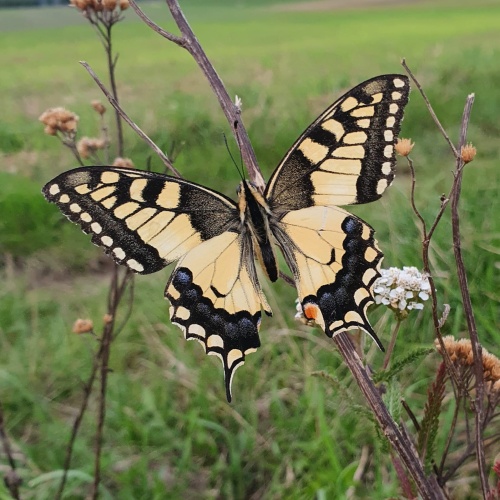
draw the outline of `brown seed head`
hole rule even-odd
[[[133,162],[128,158],[116,157],[113,163],[113,166],[123,168],[135,168]]]
[[[475,157],[477,152],[476,148],[470,143],[469,143],[461,148],[461,159],[465,162],[463,163],[468,163],[472,161]]]
[[[126,10],[129,6],[129,1],[127,0],[119,0],[119,6],[121,10]]]
[[[70,4],[82,11],[83,11],[88,7],[90,2],[87,0],[70,0]]]
[[[95,153],[100,149],[104,149],[106,145],[106,140],[99,138],[94,138],[84,137],[79,140],[77,144],[77,148],[78,152],[82,158],[87,158],[91,155]]]
[[[76,133],[79,117],[74,113],[61,107],[51,108],[45,111],[40,115],[39,119],[45,126],[45,134],[54,135],[58,132],[65,134],[72,134]]]
[[[92,320],[88,319],[77,319],[73,325],[72,332],[78,334],[88,333],[93,331],[93,324]]]
[[[113,319],[113,316],[110,314],[108,313],[103,316],[103,321],[105,324],[109,324]]]
[[[105,11],[106,10],[110,11],[114,10],[117,4],[117,0],[102,0],[102,5]]]
[[[95,100],[91,101],[92,108],[98,113],[101,115],[103,115],[106,111],[106,109],[102,102],[98,100]]]
[[[398,138],[398,139],[395,145],[395,149],[398,154],[405,157],[409,155],[412,150],[414,146],[414,143],[412,143],[411,139],[403,138]]]

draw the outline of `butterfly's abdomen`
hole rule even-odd
[[[251,185],[244,180],[239,191],[240,201],[239,205],[242,213],[242,219],[252,235],[253,244],[255,253],[262,267],[266,273],[269,279],[273,282],[277,280],[279,272],[276,257],[273,246],[268,217],[269,208],[263,196]]]

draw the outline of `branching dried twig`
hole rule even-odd
[[[88,64],[84,61],[80,61],[80,64],[84,67],[94,80],[118,114],[148,145],[159,157],[167,168],[177,177],[182,177],[178,171],[177,171],[168,157],[127,115],[119,105],[112,95]]]
[[[458,210],[464,168],[465,164],[463,159],[459,155],[456,161],[455,180],[451,200],[451,208],[453,239],[453,245],[460,289],[473,353],[475,377],[476,378],[474,407],[475,417],[475,434],[477,461],[483,495],[486,499],[489,494],[489,488],[487,476],[482,433],[483,429],[483,408],[484,386],[482,349],[478,336],[467,279],[461,248],[459,211]],[[463,114],[458,149],[461,152],[466,143],[467,130],[475,94],[470,94],[467,99]]]
[[[240,111],[230,97],[222,81],[209,60],[190,27],[179,5],[177,0],[166,0],[171,14],[181,33],[181,37],[176,36],[162,29],[146,16],[137,5],[134,0],[129,0],[130,5],[146,24],[157,33],[188,51],[192,56],[203,72],[216,96],[239,146],[241,150],[243,161],[247,169],[252,182],[261,189],[266,185],[259,168],[256,156],[247,133],[240,116]]]

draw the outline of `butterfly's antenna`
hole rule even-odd
[[[225,133],[223,133],[224,140],[226,147],[227,150],[242,180],[244,180],[243,172],[242,171],[236,162],[232,154],[228,144],[227,137]]]

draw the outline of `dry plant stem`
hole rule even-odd
[[[182,34],[181,38],[164,30],[158,26],[145,15],[137,5],[134,0],[130,0],[130,5],[145,23],[157,33],[188,51],[202,70],[216,96],[239,146],[242,154],[243,161],[248,171],[251,181],[262,190],[266,186],[258,165],[255,153],[241,118],[239,109],[235,106],[219,76],[210,62],[185,18],[177,0],[166,0],[172,16]]]
[[[81,403],[79,412],[73,424],[70,439],[66,448],[66,454],[63,466],[63,473],[58,490],[55,496],[55,500],[61,500],[67,480],[67,475],[71,465],[72,455],[75,441],[79,431],[82,420],[87,408],[89,399],[92,392],[93,385],[96,377],[99,366],[102,353],[102,344],[100,348],[94,356],[93,364],[90,376],[84,386],[84,395],[82,403]]]
[[[93,488],[91,498],[94,500],[98,498],[101,475],[101,454],[102,450],[104,425],[106,410],[107,377],[109,372],[109,360],[111,344],[113,340],[114,327],[116,315],[121,300],[129,282],[133,276],[132,272],[126,269],[121,280],[119,275],[120,267],[115,264],[113,268],[112,279],[108,295],[108,313],[111,318],[104,326],[101,339],[100,360],[100,369],[101,381],[99,399],[98,420],[97,425]]]
[[[120,116],[148,145],[160,158],[166,167],[177,177],[182,177],[180,173],[175,168],[167,156],[144,132],[131,120],[98,77],[88,64],[84,61],[80,61],[80,63],[87,71],[99,87],[110,103]]]
[[[447,370],[451,377],[453,389],[456,395],[455,387],[460,385],[460,378],[445,348],[441,328],[442,324],[438,312],[438,303],[435,284],[430,268],[429,251],[432,236],[443,215],[450,197],[442,200],[440,208],[429,231],[427,231],[427,225],[416,205],[415,200],[416,177],[412,159],[407,155],[407,161],[410,169],[412,181],[410,198],[412,208],[417,217],[421,221],[423,234],[422,245],[422,250],[423,272],[427,275],[430,286],[430,292],[431,296],[433,325],[439,342]]]
[[[440,130],[442,134],[447,141],[456,158],[460,155],[459,154],[456,149],[445,130],[438,119],[422,87],[409,68],[406,64],[405,58],[401,63],[404,68],[417,87],[423,98],[434,121]]]
[[[432,500],[445,498],[434,477],[426,477],[422,464],[415,451],[413,444],[407,435],[400,430],[390,415],[382,400],[378,391],[357,354],[350,338],[347,333],[340,333],[333,338],[345,361],[364,395],[384,434],[412,477],[422,498]]]
[[[483,496],[486,498],[489,494],[489,488],[486,467],[482,432],[483,428],[483,408],[484,384],[482,354],[482,348],[478,336],[475,319],[470,296],[465,267],[462,256],[460,233],[460,222],[458,206],[460,197],[464,166],[463,160],[458,156],[456,166],[454,187],[451,199],[451,209],[453,240],[453,245],[459,283],[473,354],[476,385],[474,406],[475,420],[475,434],[477,461]],[[475,94],[470,94],[467,99],[463,114],[458,148],[459,152],[466,143],[467,130]]]
[[[388,366],[390,361],[393,350],[394,349],[397,337],[401,324],[402,323],[400,319],[398,319],[392,333],[391,339],[384,358],[382,369],[383,370],[387,369]]]
[[[5,473],[4,482],[13,498],[20,500],[19,486],[21,485],[21,479],[18,475],[16,469],[16,465],[8,437],[5,429],[4,414],[2,406],[0,402],[0,439],[6,456],[10,466],[10,470]]]

